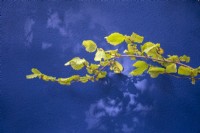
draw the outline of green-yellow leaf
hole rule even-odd
[[[31,69],[31,70],[33,74],[27,75],[26,77],[27,79],[31,79],[36,78],[36,77],[41,78],[42,74],[38,69],[34,68]]]
[[[85,83],[89,81],[91,77],[91,76],[86,74],[86,76],[84,76],[80,77],[79,81],[83,83]]]
[[[192,69],[191,71],[191,75],[192,77],[196,77],[198,74],[198,69]]]
[[[80,77],[79,81],[83,83],[84,83],[88,82],[88,78],[84,76],[82,77]]]
[[[97,78],[97,79],[104,78],[106,77],[107,73],[106,71],[102,71],[98,73]]]
[[[58,80],[57,80],[59,84],[64,85],[70,85],[71,83],[71,81],[67,78],[58,78]]]
[[[169,65],[166,67],[166,72],[169,73],[176,73],[177,71],[177,67],[175,63],[173,63]]]
[[[141,53],[138,49],[136,44],[132,45],[133,44],[128,44],[127,46],[129,54],[134,54],[141,55]]]
[[[116,50],[109,50],[105,51],[105,52],[108,57],[105,58],[109,59],[117,56],[120,56],[119,52],[118,54],[118,49],[114,49]]]
[[[148,47],[143,51],[148,54],[150,50],[151,51],[153,49],[158,48],[156,47],[160,47],[160,44],[155,44],[155,45]]]
[[[53,82],[56,81],[56,77],[48,76],[48,79]]]
[[[128,44],[127,47],[129,54],[136,54],[138,50],[136,45]]]
[[[114,68],[115,66],[114,71],[116,73],[121,73],[123,70],[123,66],[121,65],[122,64],[117,61],[114,62]]]
[[[190,57],[185,55],[179,57],[180,61],[188,63],[189,61],[190,63]]]
[[[165,69],[161,67],[157,67],[151,66],[148,71],[149,72],[157,72],[162,74],[165,73]]]
[[[140,61],[135,62],[133,65],[134,67],[139,68],[148,68],[148,64],[144,61],[138,60]]]
[[[95,52],[97,48],[97,46],[95,42],[91,40],[84,40],[82,43],[83,46],[85,47],[86,51],[91,52]]]
[[[141,49],[142,53],[143,53],[145,49],[149,48],[155,45],[155,44],[151,42],[148,42],[144,43],[142,46],[141,44]]]
[[[97,48],[97,52],[96,52],[94,60],[97,61],[101,61],[103,58],[105,60],[106,59],[106,55],[104,50],[101,48]]]
[[[186,76],[190,76],[192,71],[190,68],[184,66],[180,66],[178,69],[178,74]]]
[[[198,69],[191,69],[187,67],[183,66],[180,66],[178,70],[178,74],[186,76],[196,77],[198,74]]]
[[[100,64],[102,66],[106,66],[110,64],[110,62],[108,61],[101,61]]]
[[[134,42],[138,43],[142,43],[144,39],[144,37],[139,35],[135,33],[132,33],[131,38],[132,38]]]
[[[135,44],[128,44],[127,46],[127,50],[123,50],[125,51],[122,53],[126,53],[128,55],[141,55],[142,53],[137,49],[137,45]],[[131,60],[135,60],[136,58],[134,56],[130,56]]]
[[[200,66],[197,68],[195,68],[199,71],[197,72],[200,73]]]
[[[157,67],[151,66],[148,71],[148,72],[152,78],[154,78],[158,77],[159,74],[161,74],[165,73],[165,69],[161,67]]]
[[[179,57],[176,55],[171,55],[173,56],[169,55],[168,56],[167,60],[168,60],[172,62],[178,62],[179,61]]]
[[[115,32],[106,37],[105,38],[109,44],[114,45],[115,46],[120,44],[124,41],[125,37],[125,36],[117,32]]]
[[[146,42],[145,44],[141,46],[141,49],[142,53],[146,53],[147,55],[152,57],[155,58],[159,57],[160,55],[157,51],[160,46],[160,44],[155,44],[151,42]]]
[[[115,71],[113,72],[116,73],[121,73],[123,70],[123,66],[117,61],[115,61],[111,64],[110,69],[111,70]]]
[[[84,59],[82,59],[78,57],[74,57],[74,58],[69,61],[70,62],[65,63],[65,66],[71,65],[72,62],[78,65],[83,64],[87,61],[83,58]]]
[[[79,80],[80,76],[78,75],[73,75],[67,79],[69,79],[69,81],[75,80],[75,81]]]
[[[93,70],[94,70],[98,69],[100,65],[96,64],[92,64],[88,67]]]
[[[88,63],[84,58],[82,59],[78,58],[80,57],[76,57],[74,58],[68,62],[64,64],[66,65],[65,66],[71,65],[71,67],[75,70],[79,70],[83,68],[85,63],[86,65]]]
[[[134,76],[142,75],[144,72],[145,71],[148,69],[148,64],[146,62],[142,61],[138,61],[134,63],[133,66],[137,68],[130,73],[130,74]]]
[[[77,64],[73,62],[72,61],[71,66],[74,70],[80,70],[85,66],[82,64]]]
[[[49,81],[49,77],[48,76],[43,74],[41,77],[41,79],[45,81]]]
[[[97,69],[98,69],[100,65],[94,64],[92,64],[86,68],[88,73],[90,74],[94,74]]]
[[[28,79],[32,79],[38,77],[38,74],[29,74],[31,75],[26,75],[27,80]]]
[[[132,41],[134,40],[131,40],[131,36],[126,36],[125,34],[125,42],[128,44],[132,44],[133,42]]]
[[[191,83],[194,85],[196,81],[194,77],[192,78],[191,79]]]
[[[72,75],[71,77],[65,78],[58,78],[57,82],[58,80],[58,84],[59,83],[63,85],[70,85],[72,81],[77,81],[81,78],[80,77],[79,75]]]
[[[42,74],[38,69],[34,68],[32,68],[31,71],[35,74]]]

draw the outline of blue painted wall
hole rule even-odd
[[[152,79],[147,75],[140,77],[128,77],[128,71],[134,69],[130,66],[134,63],[127,60],[121,62],[125,65],[126,70],[123,74],[117,75],[110,73],[108,77],[98,82],[83,84],[79,83],[68,86],[63,86],[53,83],[45,82],[37,79],[31,80],[26,80],[25,75],[29,74],[32,67],[36,67],[46,74],[62,77],[67,77],[77,73],[70,68],[64,67],[64,64],[73,57],[78,56],[86,58],[91,62],[93,59],[93,54],[88,54],[81,45],[82,40],[91,39],[95,41],[99,47],[103,47],[106,49],[114,48],[105,43],[104,37],[115,31],[125,34],[129,34],[135,32],[141,35],[145,36],[145,41],[151,41],[156,43],[160,43],[165,50],[165,55],[170,54],[187,54],[191,57],[191,61],[189,65],[196,67],[200,64],[200,4],[197,0],[165,1],[148,0],[146,1],[132,0],[110,1],[106,0],[100,1],[62,1],[58,2],[54,1],[39,1],[1,1],[1,57],[1,96],[0,100],[1,114],[1,132],[4,133],[134,133],[199,133],[200,129],[199,125],[200,121],[200,81],[194,86],[187,80],[182,80],[162,75],[156,79]],[[118,47],[121,50],[125,48],[125,44]]]

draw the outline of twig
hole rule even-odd
[[[180,62],[175,62],[167,60],[166,61],[164,57],[162,61],[162,59],[158,59],[147,56],[135,55],[121,55],[116,58],[125,57],[131,57],[140,58],[149,59],[153,61],[158,61],[171,63],[175,63],[181,66],[183,66],[187,67],[191,69],[195,69],[187,65]],[[200,78],[191,77],[185,76],[178,76],[173,74],[167,73],[163,73],[177,78],[181,78],[192,79],[192,78],[196,80],[200,80]]]
[[[175,62],[167,60],[158,59],[147,56],[133,55],[122,55],[118,57],[134,57],[138,58],[151,59],[152,60],[166,62],[171,63],[175,63],[179,65],[187,67],[191,69],[195,69],[187,65],[180,62]]]

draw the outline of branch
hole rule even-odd
[[[133,55],[122,55],[117,57],[131,57],[140,58],[149,59],[153,61],[153,60],[158,61],[171,63],[175,63],[179,65],[187,67],[191,69],[195,69],[193,68],[192,67],[187,65],[180,62],[175,62],[167,60],[166,60],[164,57],[162,61],[162,59],[158,59],[147,56]]]
[[[63,85],[69,85],[74,82],[80,82],[84,83],[90,80],[93,81],[106,77],[107,72],[103,71],[107,66],[110,66],[110,70],[112,70],[116,73],[121,73],[123,70],[123,66],[116,59],[124,57],[132,57],[131,59],[139,58],[159,63],[161,65],[154,66],[143,60],[139,60],[132,65],[136,68],[129,74],[136,76],[142,75],[146,70],[152,78],[156,78],[160,74],[166,74],[178,78],[190,79],[192,82],[192,84],[195,84],[195,80],[200,80],[200,78],[196,78],[200,73],[200,65],[198,68],[194,68],[188,65],[183,63],[184,62],[188,63],[190,61],[190,57],[185,55],[179,57],[178,55],[169,56],[169,58],[164,58],[163,56],[164,50],[161,48],[159,43],[147,42],[143,44],[144,37],[137,34],[133,32],[130,36],[125,35],[115,32],[104,38],[111,45],[116,46],[125,42],[127,45],[127,49],[123,52],[127,54],[122,54],[118,53],[118,49],[105,51],[101,48],[98,48],[95,42],[91,40],[85,40],[81,43],[85,48],[86,51],[91,53],[96,52],[94,59],[94,61],[99,62],[98,64],[93,64],[84,59],[85,58],[75,57],[66,63],[65,62],[65,66],[71,66],[75,70],[80,70],[86,66],[88,75],[87,73],[85,76],[76,75],[66,78],[58,78],[50,76],[43,74],[35,68],[32,69],[32,74],[26,76],[27,79],[39,78],[47,81],[58,82]]]
[[[191,69],[195,69],[193,68],[192,67],[187,65],[180,62],[175,62],[167,60],[166,60],[164,57],[162,61],[162,59],[158,59],[147,56],[135,55],[119,55],[121,56],[117,56],[116,58],[125,57],[132,57],[139,58],[148,59],[154,61],[158,61],[170,63],[175,63],[181,66],[187,67]],[[180,76],[169,73],[163,73],[171,76],[172,76],[176,78],[182,78],[189,79],[200,80],[200,78],[191,77],[187,76]]]

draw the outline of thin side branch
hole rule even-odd
[[[175,63],[181,66],[187,67],[191,69],[195,69],[193,68],[192,67],[187,65],[180,62],[175,62],[164,59],[166,58],[160,59],[158,59],[147,56],[135,55],[121,55],[116,58],[125,57],[132,57],[139,58],[148,59],[154,61],[158,61],[170,63]],[[180,76],[168,73],[163,73],[171,76],[172,76],[176,78],[179,78],[192,79],[192,78],[196,80],[200,80],[200,78],[191,77],[187,76]]]
[[[165,60],[161,59],[158,59],[147,56],[133,55],[122,55],[119,57],[130,57],[141,58],[153,60],[158,61],[171,63],[175,63],[179,65],[187,67],[191,69],[195,69],[193,68],[192,67],[187,65],[180,62],[175,62],[167,60],[163,59]]]

